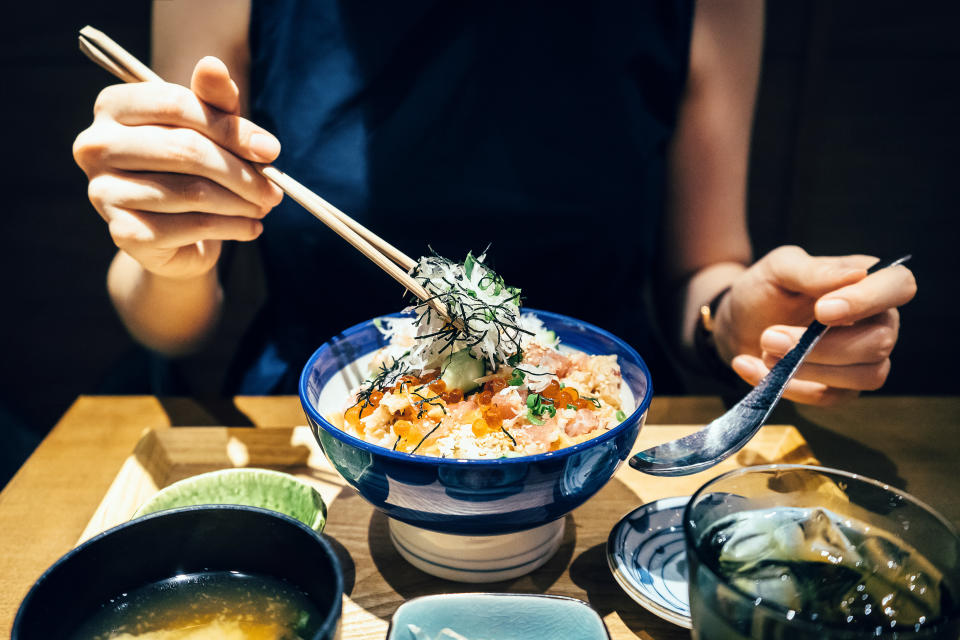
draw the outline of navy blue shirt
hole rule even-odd
[[[640,293],[655,256],[664,199],[666,156],[687,74],[693,7],[691,1],[620,1],[580,3],[424,0],[373,2],[361,0],[254,0],[251,18],[251,119],[276,134],[284,148],[275,164],[414,258],[432,249],[452,259],[491,246],[488,260],[509,284],[522,288],[526,304],[588,320],[627,339],[648,361],[660,359]],[[269,297],[238,362],[232,392],[293,394],[301,368],[314,349],[340,330],[374,316],[399,310],[404,304],[399,286],[288,197],[267,218],[260,242]]]

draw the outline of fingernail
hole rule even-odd
[[[280,154],[281,145],[278,140],[271,135],[264,133],[253,133],[249,139],[248,146],[253,153],[262,158],[270,161]]]
[[[768,330],[763,333],[761,337],[761,347],[766,351],[779,355],[787,353],[794,344],[790,336],[780,331],[774,330]]]
[[[758,370],[753,360],[746,356],[741,355],[735,357],[731,362],[731,366],[737,374],[746,379],[751,380],[758,377]]]
[[[817,318],[822,322],[827,323],[840,319],[846,316],[850,313],[850,305],[846,300],[836,298],[832,299],[828,299],[818,302],[815,309]]]

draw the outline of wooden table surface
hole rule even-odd
[[[231,400],[158,399],[153,397],[82,397],[77,400],[0,495],[0,629],[9,629],[19,603],[35,579],[58,557],[74,546],[116,475],[145,429],[178,426],[291,426],[305,423],[296,397],[241,397]],[[960,437],[960,397],[871,397],[840,407],[824,409],[783,405],[770,422],[796,425],[821,463],[873,476],[908,491],[934,507],[955,524],[960,524]],[[552,592],[561,576],[584,591],[582,596],[604,615],[616,611],[619,628],[610,630],[615,637],[684,638],[687,632],[665,623],[629,600],[606,570],[601,541],[577,541],[576,547],[558,555],[547,566],[548,570],[510,582],[510,591]],[[707,422],[725,409],[722,400],[714,397],[656,397],[646,424],[697,424]],[[427,577],[420,583],[366,598],[365,607],[373,619],[387,620],[401,599],[434,592]],[[354,571],[352,589],[365,576]],[[392,586],[396,581],[384,575]]]

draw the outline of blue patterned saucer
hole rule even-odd
[[[683,511],[690,497],[684,496],[658,500],[639,507],[622,518],[612,529],[607,542],[607,559],[614,578],[630,597],[657,616],[686,628],[691,628],[688,592],[687,564],[682,524]]]

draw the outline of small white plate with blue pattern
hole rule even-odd
[[[639,507],[622,518],[612,529],[607,542],[607,559],[614,578],[632,599],[659,617],[686,628],[691,628],[688,589],[687,563],[682,521],[684,508],[689,500],[689,495],[658,500]]]

